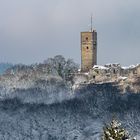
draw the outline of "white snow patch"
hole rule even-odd
[[[81,72],[81,69],[78,69],[78,72]]]
[[[128,67],[122,67],[122,69],[126,70],[130,68]]]
[[[119,79],[121,80],[125,80],[129,77],[124,77],[120,76]]]
[[[109,68],[99,65],[95,65],[94,64],[93,69],[102,69],[107,70]]]
[[[136,68],[138,65],[132,65],[128,66],[126,66],[120,67],[125,70],[130,69]]]
[[[89,72],[87,72],[83,74],[88,75],[89,75]]]

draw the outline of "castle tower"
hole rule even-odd
[[[90,69],[95,65],[97,64],[97,32],[91,28],[91,31],[87,32],[81,32],[81,71],[84,72],[89,71],[89,69]]]

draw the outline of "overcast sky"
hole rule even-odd
[[[91,12],[93,15],[93,24],[97,31],[98,35],[98,64],[114,63],[118,62],[123,65],[127,65],[140,63],[140,0],[0,0],[0,61],[3,62],[22,63],[29,64],[37,62],[41,62],[45,59],[60,54],[67,58],[71,58],[80,64],[80,31],[88,31],[90,28],[90,18]]]

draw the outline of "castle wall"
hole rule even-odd
[[[137,67],[137,75],[140,76],[140,63]]]
[[[90,81],[97,82],[115,81],[122,80],[126,80],[127,78],[132,79],[136,77],[140,77],[140,65],[127,67],[121,67],[120,64],[109,64],[111,65],[100,66],[96,65],[91,69],[90,69],[89,73],[89,77],[88,75]]]

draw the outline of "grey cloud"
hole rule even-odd
[[[139,32],[140,25],[140,21],[139,16],[140,10],[139,8],[140,4],[140,0],[85,0],[69,0],[40,0],[42,1],[34,0],[26,0],[22,1],[16,0],[9,1],[11,0],[4,1],[0,0],[0,4],[0,51],[0,59],[1,61],[17,63],[33,63],[42,61],[48,57],[52,57],[57,54],[61,54],[68,58],[69,57],[80,63],[80,32],[82,31],[89,30],[90,18],[90,14],[93,13],[94,21],[94,25],[98,33],[98,64],[104,64],[110,62],[119,62],[124,65],[128,65],[134,63],[139,63],[140,60],[138,56],[140,51],[139,43],[140,31]],[[131,52],[136,55],[130,57]]]

